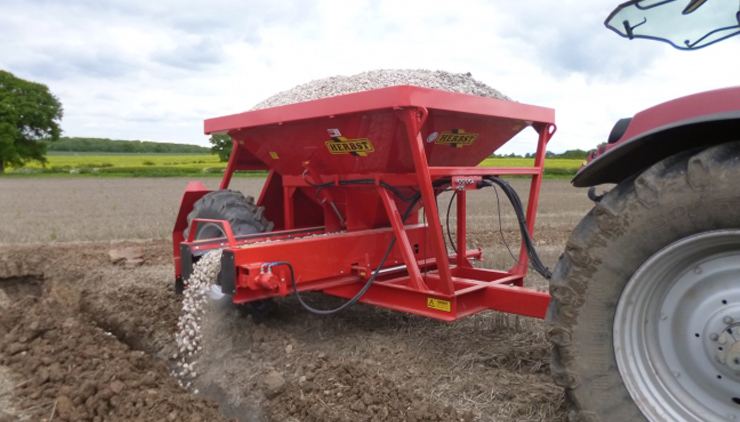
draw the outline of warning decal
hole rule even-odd
[[[433,309],[446,312],[451,312],[451,302],[447,300],[430,297],[427,297],[427,307]]]

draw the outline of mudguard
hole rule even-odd
[[[187,227],[187,217],[196,201],[206,194],[212,192],[201,182],[198,181],[188,182],[182,198],[176,221],[172,234],[174,258],[175,274],[177,282],[182,288],[181,277],[183,269],[181,267],[181,255],[180,244],[184,241],[183,232]]]
[[[579,187],[593,186],[604,183],[618,183],[667,157],[685,150],[702,148],[730,141],[740,140],[740,86],[699,93],[669,101],[637,113],[630,121],[620,120],[613,130],[608,143],[601,146],[589,156],[589,163],[580,169],[572,181],[573,185]]]

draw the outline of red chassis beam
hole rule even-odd
[[[232,298],[235,303],[243,303],[275,296],[284,296],[292,293],[289,271],[284,267],[275,267],[272,271],[276,280],[271,289],[256,281],[264,264],[281,260],[289,256],[297,278],[298,291],[321,291],[327,294],[347,298],[355,295],[376,267],[393,235],[393,228],[384,228],[363,231],[303,236],[291,239],[286,237],[288,230],[280,237],[284,240],[271,241],[266,238],[253,238],[246,241],[236,241],[237,245],[226,247],[225,253],[233,256],[234,265],[237,269],[235,291]],[[394,250],[374,283],[359,302],[447,321],[451,321],[488,309],[535,317],[544,318],[550,295],[517,286],[523,276],[493,270],[455,266],[450,267],[454,289],[450,295],[439,292],[440,279],[435,258],[421,255],[424,247],[415,255],[426,287],[418,288],[410,284],[410,276],[402,254]],[[419,224],[405,227],[409,241],[416,245],[429,235],[430,226]],[[184,242],[194,250],[206,250],[225,244],[212,241]],[[482,252],[476,249],[466,251],[465,258],[479,259]],[[459,258],[454,254],[445,259],[453,263]]]

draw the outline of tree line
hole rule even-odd
[[[585,160],[589,152],[584,150],[578,149],[574,149],[572,150],[567,150],[562,153],[557,153],[550,151],[546,151],[546,158],[578,159],[583,159]],[[495,157],[504,158],[534,158],[535,154],[533,153],[519,154],[512,153],[508,154],[494,154]]]
[[[195,145],[173,143],[164,143],[147,141],[131,140],[113,140],[105,138],[61,137],[58,141],[52,142],[45,141],[47,151],[62,152],[89,152],[112,153],[209,153],[211,149]]]

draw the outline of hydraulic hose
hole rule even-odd
[[[513,187],[506,181],[496,176],[485,176],[481,183],[483,186],[496,186],[500,187],[511,203],[516,215],[522,238],[524,243],[533,269],[545,278],[549,279],[553,276],[550,270],[542,261],[537,252],[526,222],[523,206],[517,193]]]

